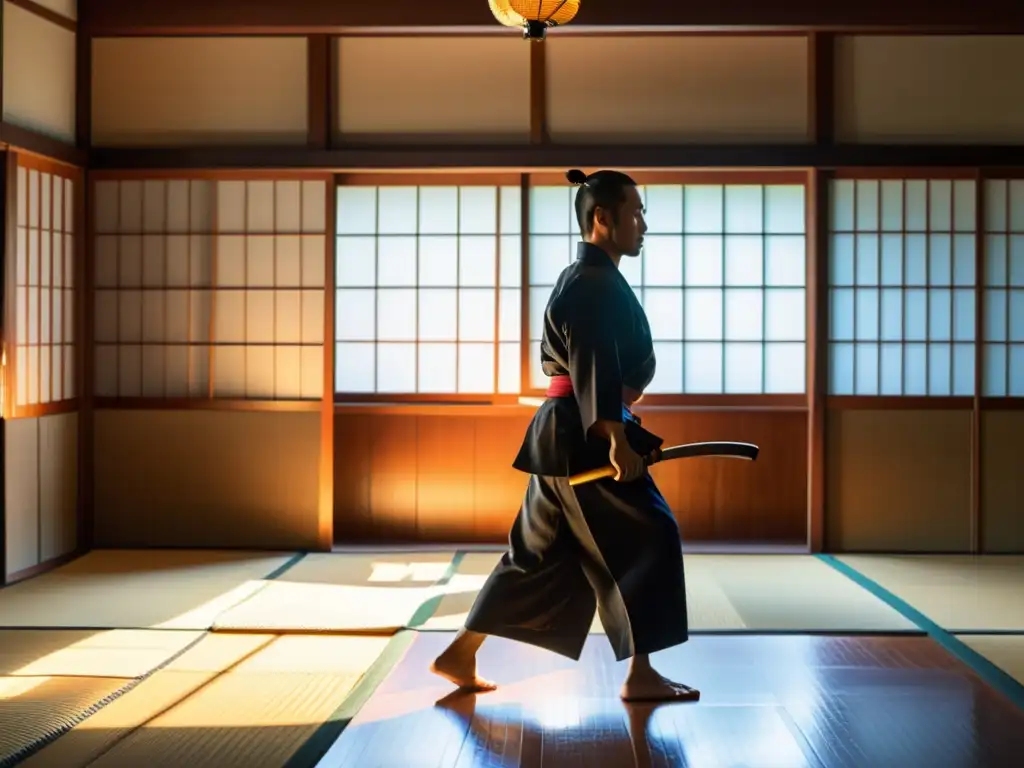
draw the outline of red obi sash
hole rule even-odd
[[[557,375],[551,377],[545,395],[550,398],[561,398],[573,396],[574,392],[572,381],[568,375]],[[633,405],[642,399],[643,394],[631,388],[623,386],[623,403],[628,407]]]
[[[550,378],[549,385],[546,392],[546,396],[550,398],[558,398],[569,397],[574,394],[573,384],[569,376],[565,375],[557,375]]]

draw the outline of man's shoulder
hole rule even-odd
[[[603,308],[607,309],[618,300],[613,284],[602,276],[592,276],[579,274],[564,282],[560,288],[552,294],[549,306],[549,312],[552,318],[567,320],[573,316],[588,315]]]
[[[606,297],[612,295],[615,290],[615,275],[608,269],[589,266],[576,263],[566,269],[560,280],[560,286],[553,296],[554,301],[578,301],[598,297]]]

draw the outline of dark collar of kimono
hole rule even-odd
[[[629,297],[631,304],[638,304],[635,294],[623,275],[609,255],[602,248],[587,242],[579,242],[577,248],[577,261],[586,266],[611,269],[614,275],[613,281],[619,290]]]
[[[605,267],[615,268],[615,265],[610,256],[602,248],[587,242],[580,242],[577,246],[577,260],[588,266]]]

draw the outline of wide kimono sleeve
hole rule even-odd
[[[566,336],[569,373],[579,408],[584,435],[588,434],[591,427],[599,420],[623,422],[622,378],[619,347],[616,334],[615,319],[619,313],[614,301],[598,295],[592,295],[581,301],[573,302],[571,310],[566,313]]]

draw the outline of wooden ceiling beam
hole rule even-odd
[[[856,145],[807,143],[775,145],[712,145],[630,146],[619,144],[563,145],[554,144],[486,146],[459,145],[439,146],[394,146],[338,147],[321,151],[307,146],[271,147],[92,148],[89,157],[91,170],[159,169],[273,169],[350,171],[363,170],[407,171],[412,170],[493,169],[532,170],[601,167],[613,167],[633,169],[694,168],[842,168],[846,167],[931,168],[1024,167],[1024,145]]]
[[[79,5],[81,27],[90,35],[208,34],[306,34],[395,29],[426,31],[463,30],[502,31],[491,15],[486,0],[390,0],[386,2],[340,2],[336,0],[216,0],[178,0],[162,3],[133,0],[83,0]],[[558,34],[633,28],[719,29],[726,30],[916,31],[1011,32],[1024,29],[1024,4],[993,0],[899,0],[860,0],[853,2],[810,0],[779,0],[771,4],[755,0],[717,0],[713,3],[684,3],[677,0],[650,0],[628,4],[617,0],[584,0],[577,19]]]

